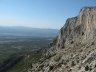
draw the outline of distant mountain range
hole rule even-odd
[[[0,27],[0,36],[25,36],[38,37],[54,37],[58,35],[58,30],[56,29],[47,29],[35,28],[21,27]]]

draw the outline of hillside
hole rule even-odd
[[[43,56],[38,63],[34,64],[32,64],[32,68],[27,71],[30,72],[96,72],[96,7],[85,7],[81,9],[79,15],[75,17],[67,19],[65,24],[64,25],[60,30],[58,37],[57,37],[53,40],[54,41],[50,43],[50,48],[43,51]]]

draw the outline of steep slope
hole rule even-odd
[[[54,39],[52,43],[49,44],[49,46],[50,48],[44,51],[43,50],[44,55],[42,59],[37,63],[36,64],[32,64],[32,68],[28,70],[30,71],[27,72],[96,72],[96,7],[85,7],[83,8],[82,8],[78,16],[71,18],[67,19],[66,23],[65,24],[60,30],[59,36]]]
[[[70,43],[74,42],[79,39],[81,42],[86,43],[84,42],[89,42],[91,39],[91,41],[94,40],[94,39],[96,35],[96,7],[85,7],[83,8],[82,8],[79,15],[75,17],[67,19],[66,23],[65,24],[61,29],[60,34],[58,40],[58,45],[59,43],[61,47],[63,43],[63,45],[66,44],[72,44]]]

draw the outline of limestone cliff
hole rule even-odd
[[[85,7],[81,9],[79,15],[75,17],[67,19],[66,23],[64,25],[60,30],[60,32],[58,36],[58,37],[55,38],[51,44],[50,42],[50,48],[44,51],[44,55],[40,61],[41,62],[39,62],[35,64],[33,64],[31,69],[29,69],[29,72],[96,72],[96,7]]]
[[[61,28],[59,37],[58,38],[58,46],[62,47],[65,43],[66,46],[66,44],[70,44],[73,43],[78,40],[84,43],[86,42],[90,42],[88,41],[92,40],[90,41],[94,40],[94,39],[96,35],[96,7],[86,7],[82,8],[78,16],[71,18],[67,19],[67,20],[64,26]]]

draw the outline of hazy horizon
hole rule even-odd
[[[60,0],[0,0],[0,26],[7,27],[8,25],[8,27],[12,26],[10,27],[16,26],[23,27],[38,28],[56,29],[60,29],[64,24],[67,18],[74,17],[72,16],[78,15],[78,13],[82,7],[87,6],[95,6],[96,4],[96,0],[66,0],[68,1]]]
[[[37,27],[33,27],[21,26],[0,26],[0,27],[5,28],[23,28],[36,29],[50,29],[55,30],[59,30],[61,29],[53,28],[43,28]]]

